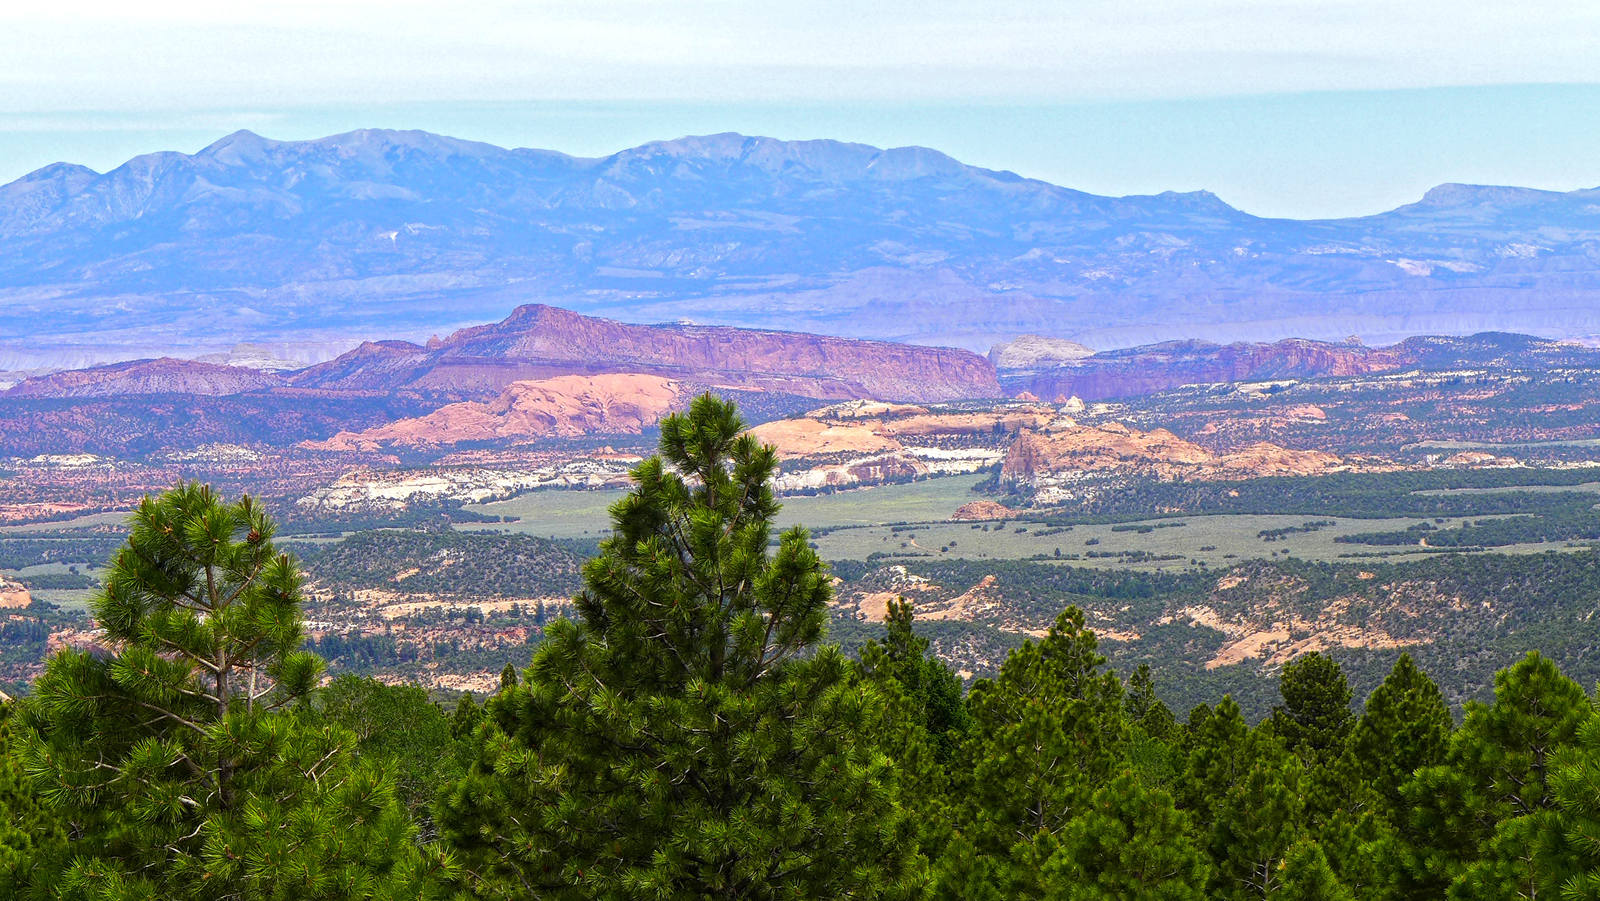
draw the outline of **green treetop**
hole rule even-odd
[[[1573,872],[1564,887],[1567,897],[1575,901],[1600,901],[1600,716],[1591,715],[1580,728],[1575,744],[1560,749],[1552,760],[1548,784],[1559,805],[1561,821]]]
[[[1314,841],[1302,840],[1291,848],[1282,866],[1277,885],[1268,897],[1273,901],[1355,901],[1356,897],[1336,876],[1322,848]]]
[[[1271,722],[1276,733],[1290,749],[1309,757],[1340,753],[1354,720],[1351,704],[1352,693],[1339,664],[1321,653],[1311,652],[1286,665],[1280,677],[1280,690],[1284,703],[1274,709]]]
[[[1141,663],[1128,679],[1125,709],[1130,725],[1137,726],[1150,738],[1163,741],[1170,739],[1176,730],[1177,723],[1171,710],[1156,694],[1152,670],[1147,663]]]
[[[959,755],[954,793],[966,799],[962,839],[996,860],[1005,860],[1005,872],[996,877],[1011,897],[1037,897],[1042,890],[1040,868],[1053,852],[1060,832],[1073,817],[1086,809],[1092,794],[1118,771],[1127,747],[1121,686],[1115,675],[1105,671],[1094,633],[1086,628],[1084,613],[1074,606],[1063,612],[1042,641],[1029,641],[1009,655],[995,679],[977,682],[968,698],[974,726]],[[972,881],[972,875],[961,872],[948,878],[963,885]]]
[[[1202,901],[1208,868],[1186,814],[1176,809],[1172,797],[1164,790],[1143,786],[1132,773],[1123,773],[1095,792],[1086,810],[1067,823],[1058,846],[1044,867],[1045,897],[1068,901]]]
[[[1448,708],[1438,687],[1413,661],[1409,654],[1402,654],[1384,681],[1369,697],[1352,736],[1352,748],[1364,776],[1392,811],[1402,810],[1401,786],[1419,769],[1441,763],[1453,726]]]
[[[23,731],[13,714],[16,702],[0,702],[0,898],[18,898],[30,883],[32,874],[40,862],[60,855],[65,847],[65,823],[57,811],[44,803],[25,774],[23,764]]]
[[[1504,822],[1548,811],[1556,805],[1547,783],[1552,757],[1561,746],[1571,743],[1590,712],[1589,701],[1580,687],[1562,674],[1549,659],[1533,653],[1496,675],[1495,701],[1490,705],[1469,702],[1463,724],[1452,736],[1442,765],[1421,768],[1402,790],[1412,808],[1408,823],[1408,877],[1414,885],[1413,897],[1436,896],[1490,850],[1488,846]],[[1496,842],[1497,853],[1515,854],[1519,841],[1533,836],[1524,822]]]
[[[523,678],[491,699],[476,764],[439,807],[440,828],[463,851],[479,895],[510,898],[798,898],[895,896],[910,880],[912,828],[898,805],[895,772],[877,740],[884,718],[883,703],[834,648],[818,648],[831,591],[828,575],[800,528],[785,531],[770,550],[775,453],[748,435],[732,404],[705,395],[661,423],[660,454],[634,469],[635,489],[612,508],[613,532],[584,570],[585,588],[575,601],[579,619],[553,623]]]
[[[861,651],[862,668],[869,678],[900,695],[911,724],[925,733],[940,764],[948,763],[970,724],[960,679],[946,664],[928,653],[928,640],[914,631],[911,602],[901,598],[888,602],[884,640],[870,640]]]
[[[105,652],[62,651],[50,660],[25,711],[32,734],[27,761],[41,795],[63,813],[79,836],[63,871],[33,891],[63,898],[382,898],[420,891],[413,828],[385,775],[352,760],[353,736],[331,725],[308,722],[297,703],[311,692],[322,670],[321,660],[302,650],[300,574],[291,558],[274,550],[271,518],[248,497],[226,504],[206,486],[191,484],[143,501],[132,517],[128,543],[110,560],[104,588],[90,606],[104,633]]]
[[[1233,901],[1252,901],[1270,897],[1283,886],[1284,867],[1294,843],[1304,832],[1304,768],[1296,755],[1285,750],[1276,738],[1260,729],[1251,735],[1245,749],[1246,769],[1212,804],[1208,841],[1213,867],[1208,896]]]

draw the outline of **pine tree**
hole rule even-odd
[[[1453,725],[1449,710],[1437,685],[1415,665],[1409,654],[1402,654],[1384,681],[1369,697],[1352,736],[1352,747],[1363,776],[1386,805],[1388,811],[1397,813],[1403,810],[1402,786],[1419,769],[1442,762]]]
[[[1126,735],[1120,684],[1115,675],[1102,671],[1105,661],[1080,609],[1072,607],[1061,614],[1042,641],[1030,641],[1008,654],[996,679],[978,681],[967,697],[974,726],[959,755],[954,795],[967,799],[960,825],[979,853],[1007,861],[1004,888],[1011,897],[1036,897],[1041,891],[1039,868],[1053,852],[1056,836],[1074,816],[1085,809],[1092,793],[1116,771],[1125,751]]]
[[[1142,662],[1128,679],[1125,708],[1129,724],[1138,727],[1149,737],[1162,741],[1170,739],[1176,730],[1177,723],[1172,711],[1160,699],[1155,692],[1153,675],[1150,666]]]
[[[482,717],[482,710],[471,693],[463,691],[459,698],[451,716],[450,727],[452,737],[459,741],[463,741],[471,737]]]
[[[1186,759],[1178,744],[1180,729],[1171,711],[1155,694],[1153,675],[1148,664],[1140,664],[1128,679],[1124,713],[1128,726],[1126,763],[1144,785],[1165,787],[1170,791]]]
[[[48,886],[59,898],[384,898],[421,893],[413,828],[385,775],[350,758],[355,739],[345,730],[315,722],[301,706],[321,672],[321,661],[301,649],[300,575],[292,559],[274,550],[272,520],[249,497],[225,504],[206,486],[191,484],[143,501],[132,518],[128,542],[110,561],[104,589],[90,604],[109,653],[62,651],[50,660],[25,711],[32,732],[27,761],[43,796],[74,824],[73,860]]]
[[[1318,652],[1311,652],[1285,666],[1280,677],[1280,690],[1284,703],[1274,709],[1271,721],[1274,731],[1290,749],[1310,758],[1341,751],[1354,719],[1350,704],[1352,693],[1340,666],[1336,661]]]
[[[1364,778],[1349,739],[1355,718],[1350,706],[1352,692],[1338,662],[1315,651],[1285,666],[1279,684],[1282,701],[1262,730],[1272,734],[1300,758],[1304,771],[1301,780],[1303,841],[1313,850],[1304,851],[1338,883],[1368,887],[1381,876],[1381,859],[1392,854],[1392,833],[1377,816],[1378,798]]]
[[[32,873],[41,863],[59,858],[66,849],[66,824],[55,810],[46,805],[24,773],[21,729],[12,714],[15,702],[0,703],[0,898],[20,898],[32,881]]]
[[[1347,744],[1354,718],[1350,705],[1352,694],[1339,663],[1315,651],[1286,665],[1278,683],[1283,704],[1275,708],[1269,721],[1263,726],[1300,757],[1304,770],[1301,785],[1303,806],[1302,824],[1311,840],[1326,840],[1341,855],[1340,866],[1362,866],[1370,852],[1356,834],[1374,829],[1376,825],[1367,821],[1376,798],[1362,780],[1359,765]],[[1315,853],[1327,865],[1325,847],[1319,844]]]
[[[1600,716],[1591,715],[1580,728],[1575,742],[1560,749],[1552,758],[1549,787],[1559,806],[1561,823],[1567,839],[1567,850],[1571,854],[1573,874],[1565,885],[1566,896],[1573,901],[1600,901]],[[1600,698],[1600,688],[1595,694]]]
[[[797,898],[894,896],[911,880],[912,827],[898,805],[896,776],[878,741],[885,718],[882,701],[835,648],[819,648],[831,589],[827,573],[799,527],[782,533],[775,553],[768,549],[777,504],[771,486],[775,454],[746,433],[733,405],[705,395],[661,422],[660,454],[634,469],[635,489],[611,509],[614,531],[585,569],[577,621],[553,622],[524,677],[492,698],[476,765],[438,807],[440,828],[462,852],[481,896],[515,898]]]
[[[1183,808],[1193,811],[1200,822],[1211,822],[1224,797],[1249,774],[1252,763],[1250,756],[1251,734],[1240,709],[1231,696],[1225,696],[1215,709],[1202,705],[1192,709],[1185,735],[1186,756],[1185,769],[1178,785],[1178,800]]]
[[[863,672],[882,687],[902,698],[909,721],[926,734],[939,764],[947,764],[972,722],[965,705],[961,680],[944,662],[928,654],[928,639],[916,633],[913,624],[914,614],[911,602],[900,598],[888,602],[884,640],[871,640],[863,647],[860,657]]]
[[[1562,888],[1579,870],[1581,863],[1565,832],[1565,825],[1557,811],[1546,809],[1498,823],[1477,860],[1473,861],[1449,887],[1449,901],[1502,901],[1506,899],[1555,898],[1563,894]],[[1581,893],[1573,892],[1566,897],[1581,897]]]
[[[1496,674],[1494,704],[1469,703],[1462,726],[1452,735],[1443,765],[1421,768],[1401,791],[1412,810],[1406,828],[1408,897],[1437,897],[1485,853],[1501,823],[1550,809],[1555,805],[1547,785],[1550,762],[1558,748],[1571,742],[1591,712],[1583,690],[1563,675],[1550,660],[1532,652],[1515,665]]]
[[[1283,864],[1278,883],[1269,896],[1274,901],[1355,901],[1356,897],[1338,878],[1319,844],[1314,841],[1302,840],[1291,848]]]
[[[1338,809],[1327,819],[1309,828],[1310,836],[1320,848],[1338,881],[1356,898],[1391,898],[1399,881],[1399,871],[1403,864],[1401,845],[1397,831],[1389,818],[1373,806],[1364,808],[1358,800],[1348,808]],[[1369,785],[1362,783],[1356,789],[1358,796],[1377,797]]]
[[[1046,864],[1043,880],[1046,898],[1070,901],[1197,901],[1204,898],[1207,869],[1187,815],[1177,810],[1168,792],[1144,787],[1131,773],[1124,773],[1094,793],[1086,810],[1068,822],[1062,832],[1058,846]]]
[[[356,754],[381,765],[392,777],[402,800],[413,813],[426,815],[426,807],[443,781],[458,777],[455,741],[451,733],[451,722],[423,688],[415,685],[388,685],[373,679],[346,674],[338,676],[316,694],[317,707],[327,719],[356,735]]]
[[[860,668],[867,681],[882,693],[888,714],[881,742],[894,762],[900,782],[906,788],[904,805],[917,824],[918,848],[928,858],[943,855],[952,838],[948,769],[955,751],[971,724],[959,678],[942,662],[927,653],[928,641],[914,631],[912,605],[903,598],[888,603],[884,640],[871,640],[861,649]]]
[[[1247,901],[1271,897],[1281,886],[1284,864],[1291,849],[1304,832],[1303,768],[1297,756],[1285,750],[1275,737],[1260,730],[1252,735],[1245,752],[1247,772],[1214,803],[1208,845],[1213,867],[1209,897]]]

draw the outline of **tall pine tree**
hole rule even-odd
[[[869,641],[860,652],[861,666],[868,677],[898,696],[911,723],[925,733],[940,764],[947,764],[971,723],[959,677],[942,661],[928,653],[928,639],[916,633],[913,626],[914,612],[910,602],[901,597],[887,604],[884,639]]]
[[[1331,658],[1318,652],[1311,652],[1286,665],[1280,677],[1280,688],[1283,704],[1274,709],[1271,721],[1275,732],[1289,748],[1308,759],[1339,754],[1355,718],[1350,706],[1352,693],[1339,664]]]
[[[905,788],[904,805],[916,821],[919,848],[926,857],[941,856],[951,840],[949,769],[955,750],[971,725],[960,680],[944,663],[928,654],[928,640],[914,631],[912,605],[903,598],[888,603],[884,639],[869,641],[861,650],[860,667],[868,682],[883,694],[888,713],[882,738],[884,747],[894,761],[900,781]]]
[[[1401,791],[1412,808],[1407,824],[1408,897],[1438,897],[1482,857],[1524,854],[1523,840],[1535,837],[1524,825],[1500,836],[1493,850],[1489,846],[1504,822],[1550,810],[1556,805],[1546,785],[1552,757],[1560,747],[1571,742],[1591,711],[1586,694],[1547,658],[1532,652],[1515,665],[1496,674],[1494,704],[1469,703],[1463,725],[1452,735],[1443,764],[1420,769]]]
[[[1213,803],[1208,844],[1213,866],[1209,897],[1245,901],[1268,898],[1281,888],[1285,863],[1291,849],[1304,832],[1303,767],[1298,757],[1284,749],[1277,739],[1259,728],[1251,737],[1245,750],[1245,772]]]
[[[28,766],[42,795],[73,824],[72,861],[37,892],[71,899],[189,898],[336,899],[420,896],[422,861],[413,843],[414,829],[385,774],[353,760],[354,736],[296,710],[321,674],[321,661],[302,649],[300,575],[292,559],[274,550],[271,518],[248,497],[226,504],[205,485],[190,484],[143,502],[132,517],[129,541],[110,561],[104,589],[90,605],[107,647],[105,654],[64,650],[50,660],[24,713],[31,729]]]
[[[954,794],[967,800],[958,819],[965,840],[991,862],[1005,861],[996,879],[1009,897],[1037,897],[1042,892],[1041,867],[1054,851],[1059,833],[1075,815],[1086,810],[1091,794],[1117,771],[1126,751],[1126,727],[1120,683],[1114,674],[1105,671],[1094,633],[1086,628],[1084,613],[1074,606],[1061,614],[1042,641],[1029,641],[1008,656],[995,679],[977,682],[967,698],[974,726],[959,755]]]
[[[896,896],[912,882],[912,828],[898,804],[896,774],[877,740],[885,718],[882,701],[834,648],[819,648],[831,589],[827,572],[798,527],[783,533],[772,553],[774,452],[748,435],[733,405],[706,394],[661,423],[660,453],[634,470],[635,489],[611,509],[614,532],[586,567],[577,620],[553,622],[524,677],[492,698],[477,763],[439,808],[440,828],[463,853],[478,893],[487,897],[593,899],[734,897],[752,899]]]
[[[1419,769],[1441,763],[1453,726],[1449,710],[1437,685],[1414,662],[1409,654],[1402,654],[1383,682],[1368,698],[1352,736],[1352,747],[1363,776],[1393,814],[1404,809],[1400,788]]]
[[[1552,760],[1549,787],[1559,806],[1561,820],[1573,871],[1564,887],[1567,897],[1573,901],[1600,901],[1600,716],[1591,714],[1580,729],[1574,743],[1559,750]],[[1600,700],[1600,688],[1596,688],[1597,700]]]

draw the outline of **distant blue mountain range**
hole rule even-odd
[[[1176,338],[1243,340],[1362,337],[1373,343],[1421,333],[1460,334],[1490,329],[1575,338],[1600,334],[1600,189],[1567,193],[1447,184],[1396,210],[1363,218],[1305,221],[1253,218],[1206,192],[1111,198],[965,165],[933,150],[719,135],[651,143],[598,160],[476,143],[421,132],[364,130],[313,141],[279,142],[241,131],[197,152],[142,155],[105,174],[66,164],[51,165],[0,188],[0,369],[216,350],[244,340],[329,349],[362,337],[419,337],[501,317],[519,303],[540,302],[629,321],[690,320],[984,349],[1023,332],[1062,337],[1103,348]]]

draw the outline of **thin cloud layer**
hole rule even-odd
[[[1068,3],[884,2],[879,4],[612,0],[597,2],[475,2],[444,4],[406,0],[218,4],[167,0],[142,4],[95,2],[13,5],[0,10],[0,27],[11,35],[0,63],[0,110],[214,107],[218,105],[478,99],[873,100],[1001,99],[1040,102],[1484,84],[1594,81],[1600,40],[1600,5],[1576,0],[1540,0],[1516,5],[1341,0],[1289,3],[1260,0],[1096,0]]]

